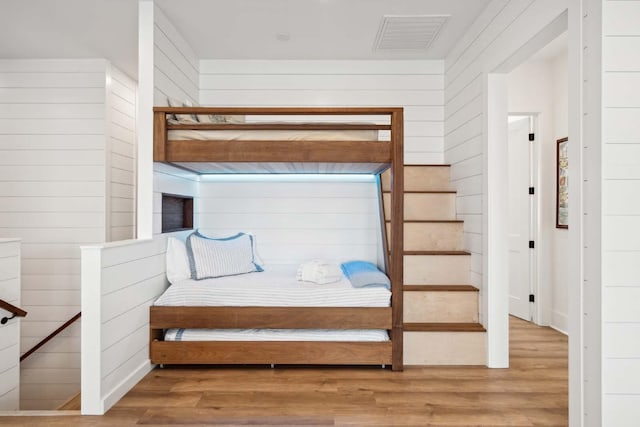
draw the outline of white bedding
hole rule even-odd
[[[390,307],[391,292],[383,287],[353,288],[350,282],[343,276],[342,280],[335,283],[320,285],[296,280],[296,266],[268,268],[265,271],[205,280],[184,280],[171,285],[153,304],[160,306],[287,306],[310,307]]]
[[[165,341],[361,341],[374,342],[389,341],[387,330],[337,330],[315,329],[168,329],[165,334]]]
[[[168,130],[168,140],[279,140],[342,141],[374,141],[378,140],[378,132],[375,130],[201,130],[181,129],[181,130]]]

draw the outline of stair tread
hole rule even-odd
[[[486,329],[480,323],[447,323],[434,322],[430,323],[404,323],[403,328],[404,332],[486,332]]]
[[[431,189],[429,190],[406,190],[405,189],[404,194],[454,194],[458,192],[456,190],[446,189]],[[388,190],[387,190],[383,190],[382,193],[384,194],[388,194],[392,192]]]
[[[464,223],[464,221],[462,220],[452,220],[440,219],[438,220],[403,220],[404,223]],[[388,220],[385,220],[386,223],[390,223],[392,221]]]
[[[403,254],[406,255],[471,255],[471,253],[466,251],[458,251],[452,250],[454,251],[404,251]]]
[[[452,165],[448,164],[405,164],[402,166],[407,167],[449,167]]]
[[[405,284],[403,288],[404,291],[435,292],[478,292],[479,289],[471,285],[436,285],[438,284],[430,285],[409,285]]]

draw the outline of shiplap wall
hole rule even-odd
[[[199,64],[196,54],[177,29],[157,5],[153,8],[154,25],[153,29],[154,51],[154,70],[153,74],[154,100],[154,105],[159,106],[167,105],[167,97],[183,102],[188,101],[194,104],[198,104],[199,92]],[[153,235],[161,234],[162,193],[190,196],[194,197],[194,210],[197,209],[197,194],[196,175],[165,164],[154,164],[153,171]]]
[[[83,312],[82,335],[82,413],[86,415],[101,415],[112,406],[152,368],[149,362],[149,306],[166,288],[165,262],[166,240],[165,235],[149,240],[132,240],[82,248],[82,281],[83,285],[82,304]]]
[[[199,65],[197,56],[176,28],[157,5],[154,5],[154,27],[153,31],[154,51],[154,106],[167,106],[167,97],[172,98],[180,102],[188,101],[194,104],[198,104],[199,92]]]
[[[404,106],[405,164],[441,164],[443,160],[443,61],[310,61],[200,60],[200,104],[218,106],[361,106]]]
[[[20,401],[20,364],[19,360],[20,354],[20,318],[14,318],[4,325],[0,325],[0,410],[18,410]],[[20,278],[20,239],[6,239],[0,238],[0,298],[20,308],[20,293],[21,289]],[[11,313],[0,309],[0,317],[10,317]]]
[[[80,310],[80,279],[79,244],[101,242],[105,239],[105,206],[106,202],[105,173],[105,60],[0,60],[0,236],[22,238],[22,302],[29,315],[22,323],[21,352],[26,351]],[[22,363],[21,382],[21,409],[47,409],[55,407],[79,391],[79,324],[75,324]]]
[[[107,219],[107,241],[115,241],[135,238],[135,171],[136,155],[135,151],[136,137],[136,91],[137,83],[114,66],[108,66],[109,77],[107,87],[107,96],[106,125],[109,169],[108,173],[107,192],[109,199],[109,210],[110,214]]]
[[[517,50],[566,9],[566,1],[540,0],[493,0],[451,51],[445,60],[445,98],[444,161],[451,164],[452,185],[458,192],[457,209],[458,217],[464,221],[465,248],[471,252],[471,284],[480,287],[482,296],[481,319],[484,323],[487,303],[483,287],[483,185],[484,151],[483,140],[487,117],[486,96],[485,92],[487,75],[513,55]]]
[[[268,177],[263,180],[234,182],[233,177],[214,182],[201,182],[198,214],[200,230],[210,236],[227,236],[240,231],[252,232],[256,235],[258,252],[266,265],[285,264],[298,264],[309,259],[320,258],[335,261],[358,259],[377,261],[380,226],[376,185],[373,177],[367,177],[369,182],[364,182],[362,177],[340,182],[330,177],[326,180],[305,180],[304,176],[288,178]]]
[[[636,426],[640,417],[640,312],[637,307],[640,294],[640,1],[603,1],[602,6],[603,19],[602,46],[602,187],[602,421],[603,426]]]

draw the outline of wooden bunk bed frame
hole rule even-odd
[[[357,307],[197,307],[150,306],[150,360],[156,364],[289,364],[391,365],[393,370],[403,370],[403,165],[403,109],[398,107],[382,108],[221,108],[199,107],[154,107],[154,161],[175,164],[184,169],[184,162],[285,163],[365,163],[386,165],[370,172],[378,175],[388,166],[391,170],[391,250],[386,257],[387,271],[392,283],[391,306],[379,308]],[[371,342],[281,341],[277,342],[247,341],[163,341],[163,330],[169,328],[209,328],[366,329],[386,329],[390,331],[390,342]],[[282,141],[168,140],[168,132],[172,129],[210,130],[390,130],[390,141]],[[211,114],[257,116],[261,115],[304,116],[360,116],[388,116],[388,124],[317,123],[167,124],[168,114]],[[382,234],[386,233],[386,227],[381,224]]]

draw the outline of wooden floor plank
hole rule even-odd
[[[511,318],[510,369],[489,369],[481,367],[412,367],[399,372],[373,367],[230,367],[176,367],[153,370],[103,417],[74,416],[46,417],[3,417],[0,424],[15,426],[41,425],[58,426],[131,426],[135,425],[156,426],[178,425],[255,426],[466,426],[478,425],[531,427],[538,426],[562,426],[568,424],[567,337],[556,331]]]

